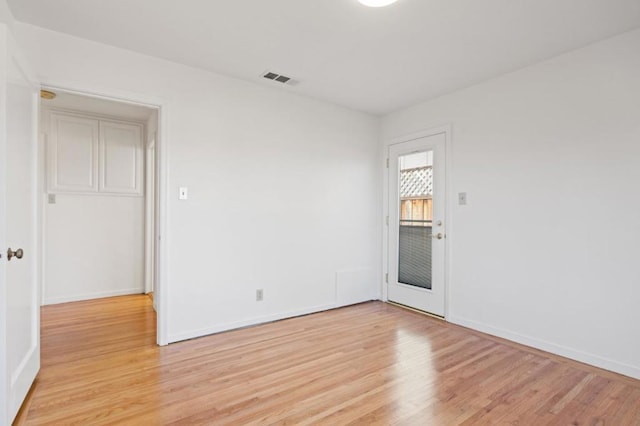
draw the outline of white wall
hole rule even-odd
[[[56,194],[56,204],[45,204],[44,304],[50,304],[144,292],[144,197],[125,196]]]
[[[453,221],[449,228],[448,243],[452,245],[449,321],[458,323],[640,378],[640,214],[640,77],[640,34],[638,30],[387,116],[383,121],[383,141],[449,123],[453,125],[453,180],[450,193],[468,192],[468,206],[453,206]]]
[[[9,30],[12,31],[15,20],[7,3],[6,0],[0,0],[0,23],[6,24]]]
[[[178,340],[220,330],[377,297],[380,278],[380,193],[378,119],[365,114],[303,97],[30,26],[17,24],[18,35],[44,84],[105,92],[146,94],[164,99],[168,105],[168,176],[169,180],[168,233],[162,237],[169,250],[168,273],[168,339]],[[189,187],[190,200],[179,201],[177,195],[179,186]],[[264,302],[255,302],[255,289],[264,288]]]

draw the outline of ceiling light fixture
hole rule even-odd
[[[41,90],[40,93],[41,98],[47,100],[51,100],[57,97],[56,93],[46,90]]]
[[[360,3],[366,6],[371,7],[382,7],[387,6],[397,1],[398,0],[358,0]]]

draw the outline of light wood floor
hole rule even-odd
[[[197,339],[160,348],[155,345],[155,315],[147,296],[129,296],[45,307],[42,311],[42,368],[30,398],[20,414],[19,423],[62,425],[130,424],[135,425],[196,424],[234,425],[255,424],[350,424],[455,425],[506,424],[531,425],[640,425],[640,382],[464,329],[395,306],[374,302]]]

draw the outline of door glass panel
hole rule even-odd
[[[399,209],[398,282],[431,290],[432,286],[432,230],[433,208],[433,150],[409,154],[399,157]]]

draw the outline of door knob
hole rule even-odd
[[[12,249],[10,247],[7,252],[7,257],[9,262],[13,257],[20,259],[22,258],[24,254],[23,249],[18,249],[14,251],[10,250]]]
[[[438,233],[432,236],[434,237],[432,238],[440,240],[444,238],[444,234],[442,233]]]

